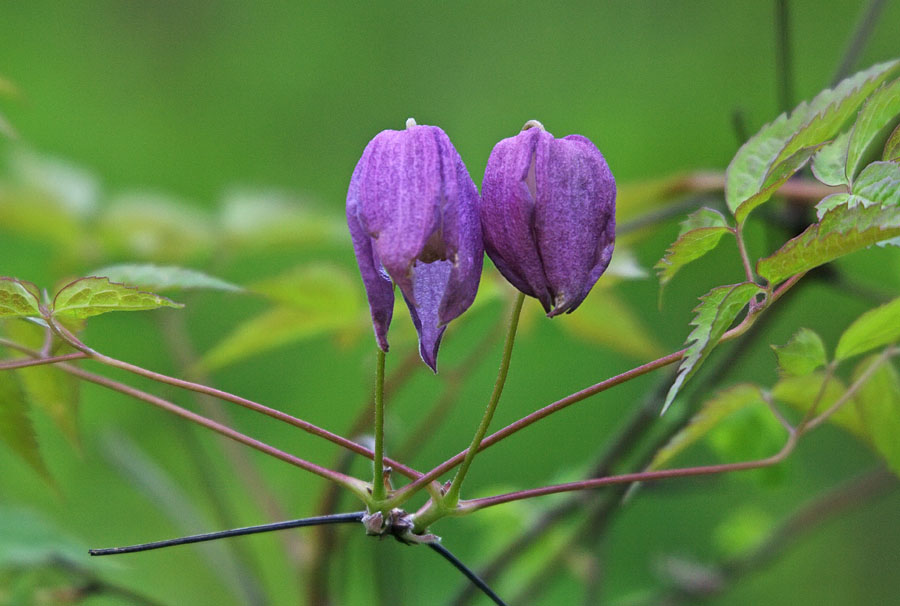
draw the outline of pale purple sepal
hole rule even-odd
[[[424,361],[434,370],[440,341],[447,324],[472,305],[479,282],[483,259],[478,193],[461,159],[445,133],[439,127],[410,125],[405,131],[382,131],[367,146],[354,172],[348,192],[347,215],[355,252],[367,293],[378,346],[387,351],[387,333],[394,301],[393,284],[398,286],[409,308],[419,336],[420,352]]]
[[[516,136],[500,141],[494,148],[488,161],[482,188],[482,225],[486,252],[500,271],[516,288],[540,301],[549,317],[573,311],[583,300],[609,264],[613,251],[615,235],[615,181],[603,156],[590,140],[577,134],[558,139],[540,128],[528,128]]]

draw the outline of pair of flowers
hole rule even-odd
[[[614,179],[603,156],[590,140],[577,134],[556,139],[536,121],[529,121],[518,135],[500,141],[489,156],[480,196],[461,158],[444,131],[436,126],[419,126],[411,118],[403,131],[384,130],[369,142],[352,175],[347,198],[347,217],[354,248],[366,290],[378,346],[387,352],[387,333],[393,312],[395,283],[406,302],[419,337],[419,351],[426,364],[434,370],[441,338],[448,323],[464,312],[475,299],[485,251],[512,286],[540,301],[549,317],[576,309],[610,263],[614,244],[616,189]]]

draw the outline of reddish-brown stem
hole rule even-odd
[[[792,451],[797,443],[797,435],[792,433],[783,448],[775,455],[759,460],[695,467],[642,472],[618,475],[513,492],[500,495],[460,502],[459,508],[461,513],[469,513],[487,507],[524,499],[547,495],[602,487],[617,484],[653,481],[670,478],[710,475],[761,468],[782,462]]]
[[[62,327],[54,323],[48,317],[48,321],[60,337],[77,349],[88,355],[90,359],[114,367],[166,384],[207,395],[251,409],[301,429],[313,435],[320,437],[370,459],[374,458],[374,453],[360,444],[331,432],[299,418],[239,396],[211,387],[158,373],[102,354],[87,346]],[[385,461],[394,469],[411,479],[416,479],[422,476],[420,472],[386,457]]]
[[[687,351],[683,349],[613,377],[565,397],[526,416],[485,438],[481,442],[479,452],[514,433],[549,415],[575,403],[637,377],[680,360]],[[428,482],[436,479],[459,464],[464,460],[467,450],[464,450],[433,469],[418,479],[406,486],[397,493],[395,498],[401,502]]]
[[[365,494],[366,484],[360,480],[325,468],[290,454],[179,406],[162,398],[96,374],[65,364],[60,364],[58,367],[68,373],[88,381],[148,403],[212,430],[222,435],[324,478],[337,483],[361,495]]]
[[[73,353],[51,357],[44,357],[33,359],[23,359],[4,362],[0,362],[0,371],[16,369],[56,363],[72,361],[88,357],[84,352],[75,352]]]

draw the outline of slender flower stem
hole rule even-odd
[[[383,501],[385,497],[385,490],[384,477],[385,473],[384,460],[384,393],[385,371],[385,352],[378,347],[376,362],[375,406],[374,425],[374,474],[372,484],[372,496],[375,501]]]
[[[482,418],[458,471],[449,488],[444,500],[446,507],[452,508],[458,503],[461,486],[474,459],[481,447],[482,442],[491,422],[502,394],[508,373],[519,320],[525,296],[522,292],[518,292],[515,300],[509,321],[505,343],[498,374],[493,391]]]
[[[371,459],[375,456],[372,451],[357,443],[301,419],[242,397],[211,387],[158,373],[105,355],[90,348],[65,329],[48,318],[48,321],[58,336],[80,351],[85,353],[89,358],[106,365],[117,368],[166,384],[207,395],[251,409],[301,429]],[[421,477],[421,473],[396,461],[385,459],[398,472],[412,479]]]
[[[51,357],[45,357],[33,359],[28,359],[16,360],[4,362],[0,362],[0,371],[5,370],[9,370],[63,362],[72,361],[89,357],[82,352],[75,352],[73,353]]]

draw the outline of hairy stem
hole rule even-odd
[[[379,502],[384,500],[385,496],[384,440],[384,388],[385,366],[385,352],[378,347],[376,365],[375,406],[374,429],[374,472],[372,484],[372,495],[374,500]]]
[[[503,391],[508,373],[519,320],[525,296],[521,291],[516,296],[508,325],[507,334],[498,374],[493,391],[481,421],[457,473],[452,482],[445,497],[447,507],[454,507],[458,501],[461,486],[488,430]]]

